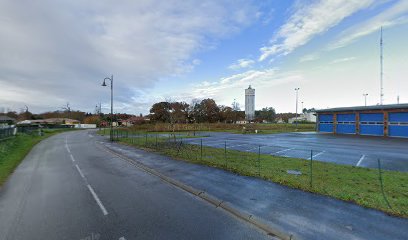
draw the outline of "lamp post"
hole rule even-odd
[[[365,101],[365,106],[367,106],[367,98],[368,94],[366,93],[364,94],[363,94]]]
[[[296,123],[295,123],[296,125],[296,130],[298,126],[298,92],[300,88],[295,88],[296,94],[296,119],[295,117],[296,121],[295,119]]]
[[[110,141],[113,141],[113,76],[112,74],[110,78],[108,77],[104,78],[102,85],[103,86],[107,86],[106,84],[106,80],[110,80],[111,94],[111,109],[110,126]]]

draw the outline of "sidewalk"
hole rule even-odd
[[[176,160],[154,153],[147,152],[120,144],[101,141],[99,142],[111,150],[143,164],[156,171],[192,187],[203,191],[216,198],[227,202],[236,209],[254,216],[273,228],[293,236],[297,239],[407,239],[408,233],[408,219],[393,217],[387,215],[379,211],[365,208],[349,203],[327,197],[309,193],[279,185],[274,183],[251,177],[240,176],[223,170]]]

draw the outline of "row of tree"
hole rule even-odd
[[[239,121],[245,120],[245,112],[240,110],[239,106],[236,104],[232,104],[232,107],[223,105],[217,105],[214,99],[208,98],[201,100],[193,100],[191,104],[184,102],[174,102],[164,101],[153,104],[150,110],[150,120],[154,122],[184,123],[201,123],[205,122],[212,123],[218,122],[233,123]],[[267,107],[255,112],[255,121],[259,122],[266,121],[271,122],[275,121],[276,115],[275,109],[271,107]]]

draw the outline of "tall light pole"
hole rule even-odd
[[[304,106],[304,102],[302,100],[301,104],[302,108],[301,107],[301,111],[303,114]]]
[[[365,101],[365,106],[367,106],[367,98],[368,94],[366,93],[364,94],[363,94]]]
[[[296,121],[295,119],[296,123],[295,123],[296,125],[296,130],[298,126],[298,92],[300,88],[295,88],[296,94],[296,119],[295,117]]]
[[[111,109],[110,126],[110,141],[113,141],[113,76],[112,74],[110,78],[108,77],[104,78],[102,85],[103,86],[107,86],[106,84],[106,80],[110,80],[111,94]]]

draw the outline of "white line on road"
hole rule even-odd
[[[360,166],[361,162],[364,160],[365,156],[366,155],[362,155],[358,162],[357,162],[356,166]]]
[[[73,163],[74,161],[75,163],[75,160],[72,154],[70,152],[70,157]]]
[[[312,156],[312,158],[314,158],[323,154],[325,151],[322,151]],[[308,160],[311,160],[311,157],[309,157]]]
[[[260,146],[256,147],[246,150],[244,151],[248,152],[259,149],[260,148],[265,147],[263,146],[258,147]]]
[[[231,148],[238,147],[246,145],[248,145],[248,143],[244,143],[246,144],[240,144],[228,146],[227,144],[227,148]]]
[[[78,165],[77,164],[75,165],[79,173],[84,180],[85,178],[85,177]]]
[[[69,148],[68,145],[67,140],[67,136],[65,139],[65,147],[68,152],[71,153]]]
[[[120,237],[119,240],[127,240],[123,237]]]
[[[92,187],[89,184],[87,185],[89,190],[93,196],[95,200],[99,206],[102,211],[104,215],[107,215],[108,213],[106,209],[105,208],[97,195],[94,191]]]
[[[276,154],[277,154],[281,153],[286,152],[294,149],[292,148],[287,149],[281,150],[271,154],[271,155]]]

